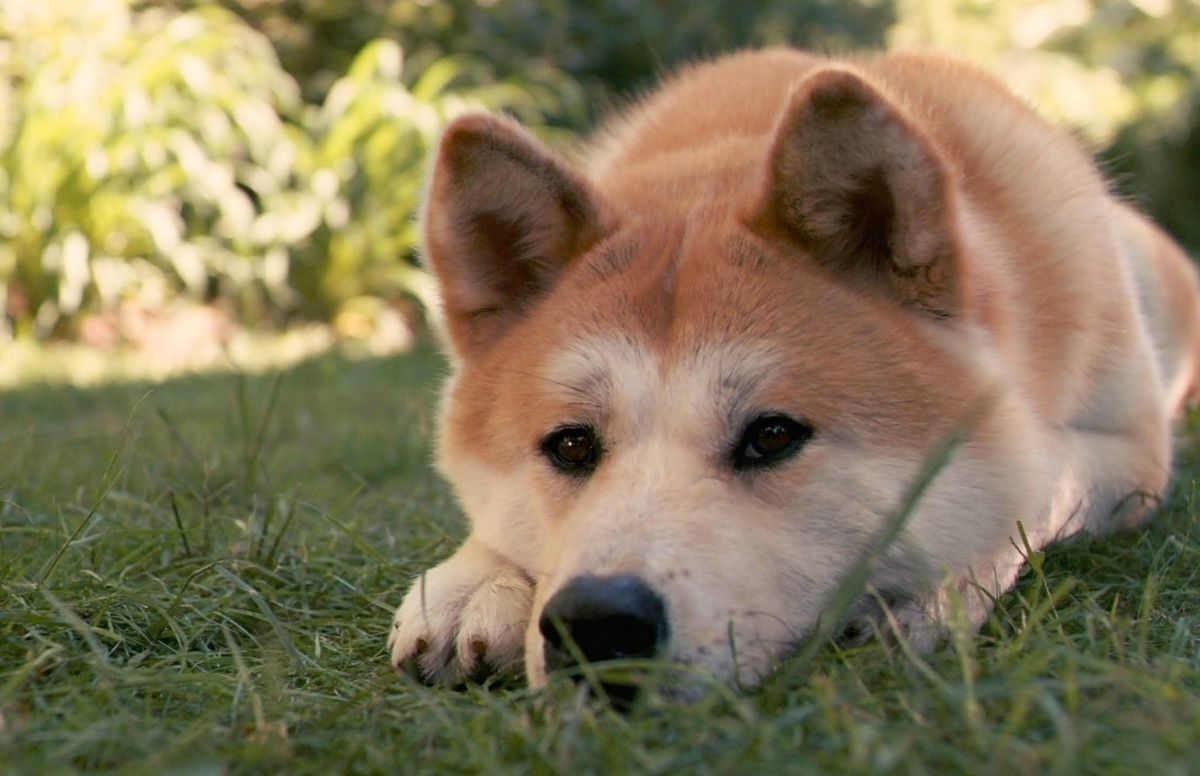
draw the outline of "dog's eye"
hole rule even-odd
[[[809,425],[783,415],[765,415],[755,419],[745,429],[733,453],[733,463],[735,468],[742,469],[771,465],[794,455],[813,434],[815,430]]]
[[[586,474],[596,467],[599,456],[600,448],[594,429],[588,426],[567,426],[554,431],[543,440],[541,450],[555,468],[567,474]]]

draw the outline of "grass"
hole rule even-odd
[[[959,626],[947,646],[924,658],[880,642],[845,652],[831,647],[785,666],[760,689],[742,695],[717,688],[695,706],[673,707],[652,700],[624,717],[558,683],[534,696],[519,686],[457,692],[422,688],[387,667],[383,646],[390,615],[411,575],[449,554],[465,529],[449,490],[426,467],[440,359],[422,349],[404,358],[353,362],[331,354],[275,375],[183,377],[160,385],[126,384],[83,389],[38,385],[0,394],[0,772],[537,772],[1095,772],[1186,773],[1200,768],[1200,530],[1195,500],[1197,429],[1187,431],[1176,490],[1148,531],[1063,547],[1035,555],[1018,589],[1004,597],[981,634]]]

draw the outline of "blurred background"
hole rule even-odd
[[[513,113],[552,143],[567,146],[678,63],[744,46],[785,43],[832,52],[881,47],[939,48],[973,59],[999,75],[1050,118],[1073,129],[1095,150],[1118,192],[1145,208],[1193,252],[1200,250],[1200,0],[760,0],[756,3],[666,0],[0,0],[0,387],[37,377],[98,381],[118,366],[149,376],[231,361],[242,367],[278,363],[338,345],[377,355],[404,350],[423,334],[431,284],[415,262],[417,212],[426,158],[442,124],[463,110],[483,108]]]

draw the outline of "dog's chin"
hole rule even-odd
[[[716,686],[727,683],[694,668],[664,661],[654,661],[648,666],[610,668],[602,664],[553,672],[548,675],[548,686],[560,682],[573,682],[578,691],[608,704],[615,710],[626,713],[638,707],[652,707],[658,705],[692,705],[710,696]]]

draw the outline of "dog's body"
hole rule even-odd
[[[472,522],[472,534],[454,556],[419,578],[397,613],[390,641],[393,662],[433,682],[458,683],[487,670],[524,669],[532,684],[544,683],[548,664],[652,654],[723,677],[753,683],[812,634],[829,596],[893,519],[930,454],[954,434],[964,435],[874,566],[872,597],[850,612],[852,630],[874,601],[885,603],[903,635],[921,648],[935,643],[951,589],[958,590],[973,622],[985,620],[992,596],[1012,586],[1023,560],[1017,522],[1035,548],[1069,536],[1138,525],[1168,482],[1171,421],[1194,390],[1200,335],[1196,272],[1166,236],[1112,196],[1087,156],[984,74],[942,57],[902,54],[834,62],[785,49],[735,55],[686,70],[608,129],[577,172],[508,121],[477,115],[455,121],[442,141],[429,189],[425,226],[428,259],[440,282],[456,370],[446,391],[439,461]]]

